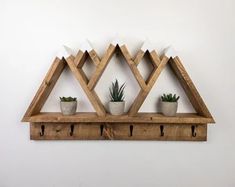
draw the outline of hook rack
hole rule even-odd
[[[162,125],[158,124],[131,124],[131,125],[127,123],[123,124],[117,123],[113,124],[109,123],[75,123],[72,125],[65,123],[42,123],[30,123],[30,129],[31,139],[38,140],[71,140],[75,139],[80,140],[170,140],[193,141],[205,141],[207,138],[207,124],[201,124],[197,125],[197,133],[193,130],[192,126],[185,124],[166,124]],[[43,128],[45,126],[48,128]]]
[[[110,44],[103,57],[99,57],[95,50],[79,50],[76,56],[72,55],[60,58],[56,57],[53,63],[34,98],[21,121],[30,122],[30,136],[32,140],[97,140],[167,140],[190,141],[206,141],[207,137],[207,124],[215,122],[180,60],[178,56],[170,57],[164,55],[160,57],[155,50],[149,49],[141,48],[133,58],[125,45]],[[140,90],[129,110],[126,114],[119,116],[113,116],[107,113],[105,108],[95,90],[95,88],[110,60],[116,54],[121,55],[128,65],[135,78],[138,83]],[[196,113],[180,113],[173,117],[168,117],[158,113],[138,113],[139,110],[166,65],[168,65],[172,71],[176,76],[189,99]],[[64,116],[60,113],[53,112],[51,113],[44,113],[40,112],[43,106],[61,74],[67,65],[72,73],[78,81],[96,112],[94,113],[77,113],[72,116]],[[145,56],[153,66],[153,71],[145,81],[137,67],[140,62]],[[89,80],[82,68],[89,58],[96,68]]]

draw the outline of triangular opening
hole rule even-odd
[[[127,112],[132,104],[140,89],[138,84],[135,78],[126,61],[120,52],[118,45],[115,50],[116,50],[114,54],[110,60],[95,88],[96,93],[99,95],[100,99],[105,107],[107,112],[108,110],[109,112],[108,104],[110,100],[109,92],[109,88],[111,84],[116,78],[119,82],[121,84],[125,83],[126,84],[125,91],[125,112]]]
[[[148,50],[147,52],[145,52],[143,57],[140,61],[137,67],[144,79],[147,84],[149,79],[150,78],[152,73],[154,69],[154,66],[150,58]]]
[[[41,112],[60,112],[60,101],[59,97],[65,96],[66,97],[70,96],[78,98],[77,99],[77,104],[78,102],[77,108],[77,112],[94,112],[94,110],[87,97],[80,85],[76,79],[67,65],[66,66],[56,83],[54,87],[44,105],[42,109],[41,108]]]
[[[88,54],[87,53],[87,58],[86,58],[82,67],[81,68],[84,73],[85,74],[87,79],[90,80],[90,79],[92,75],[95,71],[96,66],[95,65],[94,63]]]
[[[180,98],[178,102],[178,108],[177,113],[196,113],[195,109],[194,108],[190,102],[181,85],[177,78],[174,74],[168,64],[162,71],[155,84],[149,93],[143,104],[140,109],[139,112],[161,112],[159,105],[160,101],[160,96],[164,93],[172,93],[180,96]]]

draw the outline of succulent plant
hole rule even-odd
[[[180,97],[181,96],[176,96],[176,94],[174,94],[174,95],[170,93],[171,94],[164,94],[161,96],[161,100],[164,102],[177,102]]]
[[[125,83],[120,86],[119,87],[119,83],[117,79],[114,81],[116,82],[112,82],[112,85],[110,89],[109,87],[110,94],[110,98],[112,102],[122,102],[124,99],[124,93]]]
[[[77,99],[75,96],[74,98],[70,96],[68,97],[60,97],[60,101],[64,102],[68,102],[77,101]]]

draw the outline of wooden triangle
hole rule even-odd
[[[165,55],[161,58],[158,56],[155,50],[151,51],[145,51],[140,50],[137,54],[135,58],[132,58],[128,50],[124,44],[122,46],[110,44],[108,48],[101,59],[95,51],[96,50],[85,51],[79,50],[76,56],[71,55],[65,59],[56,57],[41,85],[25,114],[22,121],[28,121],[31,116],[38,114],[43,106],[57,81],[66,65],[68,65],[73,74],[79,82],[81,86],[95,110],[98,116],[106,116],[106,111],[98,96],[94,90],[96,85],[103,73],[107,65],[112,57],[117,51],[121,53],[125,59],[138,83],[140,87],[140,91],[129,110],[128,116],[136,116],[141,106],[163,70],[168,63],[178,79],[195,110],[199,115],[208,118],[213,119],[203,100],[202,99],[193,83],[182,64],[179,57],[169,58]],[[147,52],[154,66],[154,68],[146,83],[143,78],[137,67],[137,66]],[[87,58],[91,58],[96,67],[95,71],[89,81],[82,68]]]
[[[197,90],[188,74],[182,64],[178,56],[177,56],[173,58],[169,58],[165,55],[164,54],[160,61],[160,59],[157,54],[155,50],[154,50],[150,52],[150,58],[156,65],[156,66],[149,78],[149,80],[146,88],[142,88],[130,108],[129,112],[129,116],[135,116],[138,112],[143,103],[148,95],[160,74],[168,63],[170,67],[178,79],[186,94],[189,99],[190,102],[198,114],[204,117],[209,118],[213,120],[212,116],[206,106],[198,91]],[[144,52],[140,49],[137,53],[136,57],[133,59],[137,66],[148,50]]]
[[[104,116],[106,112],[104,107],[94,90],[90,91],[87,86],[87,79],[84,73],[81,69],[78,69],[75,63],[74,64],[75,59],[72,55],[65,59],[64,58],[60,59],[61,58],[56,57],[49,70],[39,88],[31,103],[26,112],[22,120],[22,121],[26,121],[32,116],[38,114],[41,110],[51,92],[60,76],[62,73],[66,65],[67,66],[68,65],[70,69],[73,74],[78,80],[82,88],[86,94],[89,100],[99,116]],[[81,57],[80,59],[76,59],[78,63],[84,63],[81,61],[85,61],[84,57],[85,55],[86,54],[80,51],[79,52],[77,56],[80,55]]]
[[[197,113],[202,116],[208,118],[212,118],[212,116],[209,111],[207,107],[196,88],[188,74],[180,60],[178,56],[169,59],[169,64],[171,68],[175,74],[184,90],[192,105]]]

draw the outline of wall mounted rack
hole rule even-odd
[[[188,141],[207,141],[207,124],[214,123],[214,120],[181,62],[178,56],[173,57],[165,55],[159,56],[155,50],[145,49],[141,48],[134,57],[131,56],[126,46],[118,44],[110,44],[102,58],[100,58],[94,49],[81,50],[75,55],[65,55],[61,57],[56,57],[41,85],[26,112],[22,120],[24,122],[30,122],[30,138],[33,140],[165,140]],[[119,116],[113,116],[107,113],[105,108],[94,89],[111,58],[116,53],[123,56],[139,85],[141,89],[129,110],[126,114]],[[175,74],[179,81],[196,112],[197,113],[179,113],[174,117],[169,117],[165,116],[160,113],[139,113],[138,111],[154,85],[162,71],[169,64],[171,71]],[[83,113],[79,112],[71,116],[65,116],[60,113],[44,113],[40,112],[42,108],[58,79],[67,65],[78,81],[96,112],[88,113]],[[145,81],[137,67],[146,54],[149,58],[149,62],[153,65],[153,70],[146,81]],[[90,79],[88,79],[82,68],[88,59],[92,61],[96,67],[94,72]]]

